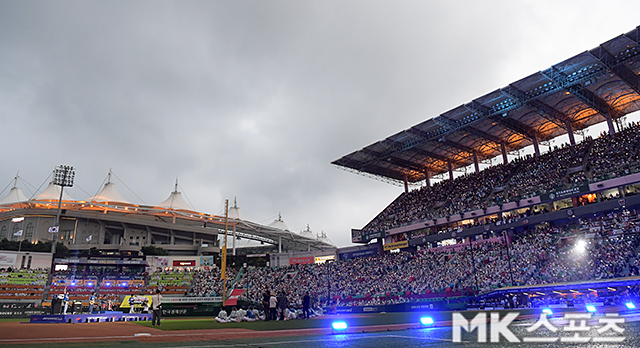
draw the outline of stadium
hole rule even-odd
[[[24,252],[3,252],[0,298],[7,303],[40,307],[52,295],[67,289],[86,306],[88,295],[95,291],[114,306],[126,308],[125,296],[150,294],[155,288],[163,288],[169,299],[163,311],[167,316],[215,316],[223,305],[261,307],[264,291],[282,295],[283,311],[298,317],[307,292],[311,293],[310,308],[315,316],[428,311],[441,312],[521,309],[536,318],[541,310],[603,312],[635,309],[640,289],[640,124],[625,118],[640,109],[640,27],[596,47],[335,160],[331,163],[347,171],[403,186],[405,191],[362,228],[352,229],[352,241],[361,245],[337,249],[321,239],[232,218],[231,227],[240,237],[270,244],[268,266],[237,264],[221,279],[218,236],[226,233],[225,218],[192,211],[180,197],[177,187],[167,200],[155,206],[141,206],[124,201],[109,178],[99,194],[82,202],[63,197],[59,239],[72,251],[97,249],[105,253],[81,258],[55,259],[50,253],[39,257],[39,264],[25,261]],[[31,200],[23,196],[16,184],[0,203],[0,238],[25,239],[31,242],[48,240],[61,190],[52,185]],[[167,249],[169,256],[142,256],[138,254],[147,244]],[[590,136],[586,129],[604,125],[604,132]],[[67,267],[46,268],[47,261]]]

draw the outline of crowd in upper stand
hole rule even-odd
[[[284,291],[288,296],[289,303],[299,303],[304,292],[310,291],[318,303],[326,304],[330,301],[337,301],[337,305],[362,305],[386,303],[398,303],[432,297],[447,297],[476,293],[485,293],[497,288],[512,285],[529,285],[579,281],[637,275],[640,262],[636,257],[640,239],[640,214],[634,210],[626,210],[588,219],[581,219],[579,224],[556,227],[543,226],[511,236],[508,251],[503,238],[474,241],[472,250],[468,244],[455,248],[442,248],[426,249],[413,252],[386,253],[377,256],[316,265],[312,264],[270,268],[248,268],[235,287],[246,289],[244,297],[259,303],[261,294],[265,289],[277,293]]]
[[[586,179],[599,180],[608,174],[619,175],[627,174],[640,164],[640,136],[638,123],[633,123],[614,135],[603,133],[595,140],[588,137],[582,142],[573,146],[566,144],[538,157],[531,155],[516,159],[508,163],[489,167],[477,173],[468,174],[449,180],[445,180],[402,194],[364,227],[364,231],[380,231],[418,222],[445,217],[533,196],[556,187],[568,187],[585,183]]]

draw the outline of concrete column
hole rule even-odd
[[[570,122],[567,120],[565,123],[567,129],[569,140],[571,145],[575,145],[576,144],[575,139],[573,132],[573,130]]]
[[[447,164],[448,165],[449,177],[450,180],[453,180],[453,172],[452,165],[451,161],[448,161]]]
[[[427,169],[426,167],[424,171],[425,175],[425,182],[427,187],[430,187],[430,180],[428,167]]]
[[[614,135],[615,133],[615,131],[613,123],[611,116],[609,112],[606,112],[604,115],[606,119],[609,132],[610,135]]]
[[[478,160],[477,151],[473,151],[473,159],[474,161],[475,171],[477,174],[480,170],[479,169],[479,164]]]
[[[236,256],[236,226],[234,223],[233,228],[233,233],[232,250],[232,255],[235,256]]]
[[[539,143],[538,142],[537,137],[534,133],[532,141],[533,139],[533,141],[535,157],[539,157],[540,155]]]
[[[507,154],[506,145],[504,141],[502,141],[500,142],[502,154],[503,159],[503,163],[508,163],[508,159]]]

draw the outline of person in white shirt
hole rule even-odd
[[[221,308],[221,309],[216,318],[215,319],[216,322],[221,323],[225,323],[229,322],[228,317],[228,315],[224,308]]]
[[[162,298],[160,289],[156,289],[156,293],[152,297],[152,326],[155,327],[157,320],[157,324],[159,328],[161,324],[160,321],[162,309],[161,304]]]
[[[232,307],[232,310],[229,316],[229,322],[238,322],[240,321],[238,317],[238,313],[236,307]]]
[[[237,311],[237,314],[238,322],[247,321],[248,321],[246,317],[246,313],[247,313],[243,308],[239,308]]]
[[[269,299],[269,313],[265,313],[265,315],[269,315],[269,319],[272,320],[277,320],[277,299],[274,293],[271,293],[271,295]]]

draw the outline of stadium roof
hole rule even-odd
[[[460,168],[503,154],[509,150],[515,150],[544,141],[606,121],[613,127],[612,122],[625,115],[640,110],[640,26],[633,30],[608,41],[593,49],[579,54],[549,68],[531,75],[423,122],[336,160],[331,163],[344,169],[396,181],[415,183],[432,176],[445,173]]]

